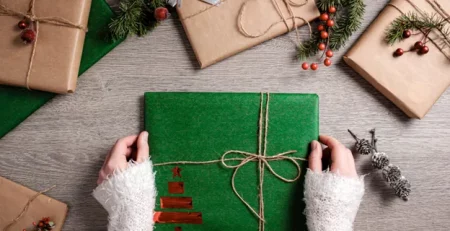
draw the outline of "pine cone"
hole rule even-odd
[[[372,147],[369,141],[365,139],[361,139],[356,142],[355,147],[358,153],[362,154],[363,155],[367,155],[371,153]]]
[[[389,160],[388,155],[382,152],[377,152],[372,155],[372,163],[373,167],[380,169],[382,169],[387,166],[389,165]]]
[[[390,183],[390,185],[394,190],[396,195],[406,201],[408,200],[408,197],[411,191],[411,186],[408,180],[403,176],[401,176],[399,180],[395,182]]]
[[[389,183],[398,181],[401,177],[401,172],[399,167],[392,165],[388,165],[383,168],[382,171],[383,176],[388,183],[389,181]]]

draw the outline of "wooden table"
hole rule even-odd
[[[409,202],[404,202],[396,197],[383,180],[379,172],[373,171],[368,157],[362,156],[356,159],[359,173],[366,174],[366,193],[355,222],[355,230],[450,230],[450,170],[447,166],[450,161],[450,92],[445,93],[424,120],[411,120],[342,61],[341,57],[346,49],[337,52],[331,67],[314,72],[301,70],[299,62],[293,59],[294,54],[293,43],[294,33],[274,39],[200,71],[192,50],[179,21],[169,19],[145,38],[130,38],[110,53],[81,77],[76,94],[56,97],[0,141],[0,175],[37,190],[56,184],[57,188],[47,194],[68,203],[70,208],[64,230],[106,230],[107,214],[90,194],[96,186],[97,174],[106,155],[117,138],[137,133],[143,129],[143,94],[147,91],[269,92],[294,92],[317,93],[320,97],[320,133],[333,135],[349,146],[353,144],[353,140],[346,130],[350,128],[361,135],[369,136],[368,130],[376,126],[379,134],[379,149],[389,153],[392,162],[401,167],[405,176],[411,181],[413,190]],[[363,26],[365,29],[384,6],[388,0],[366,1],[367,9]],[[360,30],[351,40],[346,48],[350,46],[364,30]]]

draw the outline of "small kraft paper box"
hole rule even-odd
[[[291,1],[285,0],[261,1],[257,0],[222,0],[218,5],[212,5],[199,0],[183,0],[182,6],[177,7],[178,14],[201,68],[204,68],[224,59],[261,43],[288,32],[289,30],[293,30],[293,19],[295,20],[296,26],[300,26],[318,17],[320,13],[316,5],[314,0],[295,0]]]
[[[415,52],[408,52],[400,57],[393,56],[394,51],[398,48],[402,48],[406,51],[417,41],[421,40],[423,36],[422,32],[391,46],[385,41],[385,34],[388,27],[397,17],[410,12],[414,12],[419,13],[418,9],[425,13],[439,15],[430,3],[433,1],[421,0],[392,0],[372,23],[348,52],[344,57],[345,62],[350,66],[403,111],[410,117],[415,118],[423,118],[448,87],[450,82],[450,48],[444,48],[441,52],[433,42],[428,42],[429,52],[424,55],[420,55]],[[438,0],[439,4],[445,11],[450,12],[450,1],[444,0]],[[436,31],[432,31],[428,37],[435,40],[439,35]]]
[[[185,231],[214,230],[257,230],[263,226],[268,230],[306,230],[305,224],[303,194],[303,180],[307,165],[305,161],[309,152],[309,143],[319,137],[319,117],[318,96],[314,94],[206,93],[162,93],[145,93],[145,128],[150,133],[149,140],[151,156],[156,173],[156,183],[158,191],[154,218],[157,230],[164,231],[181,230]],[[259,157],[266,161],[261,168],[259,161]],[[275,175],[280,176],[294,181],[288,182]],[[259,212],[262,199],[264,212]],[[265,222],[261,222],[258,216],[264,217]]]
[[[54,222],[55,226],[51,231],[61,231],[67,214],[68,207],[66,204],[13,182],[0,176],[0,230],[11,231],[32,230],[33,222],[38,223],[42,218],[47,217]],[[13,222],[16,218],[17,222]]]
[[[31,89],[63,94],[75,92],[82,52],[87,26],[91,0],[1,0],[0,5],[0,84],[24,87]],[[29,28],[35,31],[35,41],[25,45],[21,38],[22,31],[17,24],[22,20],[28,21]],[[31,22],[30,18],[34,18],[35,22]]]

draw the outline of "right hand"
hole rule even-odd
[[[321,135],[319,138],[320,143],[317,141],[313,141],[311,144],[311,151],[308,162],[309,162],[309,167],[312,171],[317,173],[321,173],[323,168],[322,163],[323,160],[328,160],[331,164],[330,171],[339,175],[352,178],[357,178],[358,176],[356,171],[354,159],[351,151],[338,141],[334,138],[326,135]],[[329,147],[323,151],[321,143]]]

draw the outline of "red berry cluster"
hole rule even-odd
[[[32,223],[34,227],[33,230],[34,231],[50,231],[55,227],[55,223],[52,221],[51,221],[49,217],[44,217],[38,222],[34,222]],[[27,229],[23,229],[22,231],[27,231]]]
[[[25,44],[29,44],[35,41],[36,35],[35,31],[31,28],[32,24],[29,20],[25,19],[24,19],[20,21],[19,20],[18,26],[17,24],[18,28],[22,30],[21,37],[22,40]]]
[[[325,66],[330,66],[331,64],[331,59],[329,59],[333,56],[333,52],[331,50],[327,49],[329,37],[329,29],[335,25],[335,21],[334,21],[332,16],[336,13],[336,7],[332,6],[328,9],[328,13],[326,12],[322,13],[319,18],[321,22],[316,29],[321,32],[320,33],[320,38],[326,41],[321,41],[318,45],[318,49],[322,51],[323,51],[326,56],[326,57],[323,62]],[[305,62],[301,65],[303,70],[308,70],[310,66],[310,68],[314,71],[318,69],[318,63],[311,63],[311,65]]]
[[[420,41],[418,41],[407,51],[406,52],[416,51],[417,51],[417,53],[421,55],[425,54],[429,52],[429,47],[425,45],[427,41],[427,34],[425,34],[424,38]],[[402,56],[405,52],[403,49],[401,48],[397,48],[393,55],[396,57]],[[412,31],[410,30],[405,30],[403,33],[403,37],[404,39],[408,38],[412,35]]]

